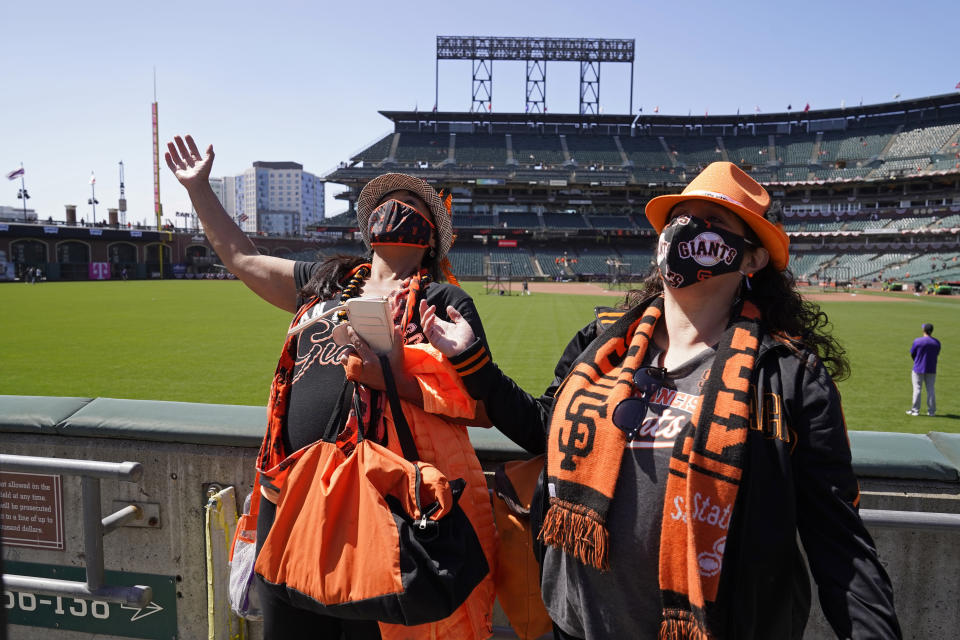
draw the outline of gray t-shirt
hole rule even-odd
[[[669,462],[676,439],[684,430],[696,409],[703,383],[715,356],[715,349],[707,349],[676,369],[668,371],[663,387],[651,400],[639,436],[626,446],[614,495],[607,517],[610,571],[602,572],[583,564],[556,548],[548,546],[544,557],[542,594],[551,619],[566,633],[588,640],[616,638],[657,639],[661,609],[658,573],[661,523]],[[655,363],[661,351],[651,344],[644,359],[644,365]]]

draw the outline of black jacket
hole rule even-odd
[[[810,612],[811,592],[805,563],[796,538],[799,533],[827,620],[840,638],[883,639],[902,637],[892,599],[891,583],[877,556],[875,546],[858,515],[859,487],[851,465],[851,454],[838,391],[821,361],[810,353],[803,360],[782,343],[766,335],[761,345],[754,370],[755,403],[742,483],[726,547],[719,594],[729,601],[717,603],[730,615],[722,636],[731,639],[801,639]],[[470,394],[484,402],[492,422],[516,443],[532,453],[543,453],[554,395],[579,355],[611,321],[591,322],[569,342],[555,369],[555,378],[542,396],[534,399],[491,363],[462,377]],[[538,532],[544,508],[542,485],[532,511],[533,532]],[[453,361],[471,363],[482,362],[482,345],[478,343]]]

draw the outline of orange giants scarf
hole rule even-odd
[[[677,441],[670,462],[661,527],[659,577],[663,607],[660,635],[661,640],[707,639],[723,632],[716,604],[725,543],[741,479],[750,410],[749,386],[760,339],[760,313],[754,305],[747,302],[720,339],[713,365],[690,425]],[[642,362],[655,326],[663,312],[663,298],[656,298],[645,308],[637,305],[612,325],[581,354],[558,393],[551,419],[547,448],[547,482],[550,505],[539,536],[546,543],[573,555],[578,561],[601,570],[609,569],[608,536],[605,520],[613,496],[627,436],[611,422],[614,407],[633,392],[632,376]]]

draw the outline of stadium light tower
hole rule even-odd
[[[99,204],[95,197],[95,176],[93,171],[91,171],[90,183],[91,187],[91,196],[88,200],[88,204],[92,205],[92,223],[94,227],[96,224],[96,209],[95,211],[96,204]]]
[[[492,111],[492,64],[494,60],[526,61],[526,111],[546,111],[546,61],[580,62],[580,114],[599,114],[599,97],[600,67],[601,62],[630,63],[630,99],[628,113],[633,113],[633,84],[635,40],[612,39],[451,36],[437,36],[436,51],[435,109],[439,98],[439,60],[471,60],[473,64],[473,85],[471,111]]]
[[[27,214],[27,200],[31,198],[25,186],[24,177],[24,173],[21,166],[20,176],[21,180],[21,187],[18,191],[18,199],[22,200],[23,220],[24,224],[28,221]]]
[[[119,163],[120,194],[119,198],[118,209],[120,213],[120,224],[125,226],[126,220],[127,202],[125,196],[124,173],[124,167],[122,159]]]

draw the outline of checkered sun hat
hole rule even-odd
[[[390,173],[379,176],[367,183],[362,190],[357,201],[357,220],[367,250],[371,249],[368,224],[370,214],[385,195],[398,190],[406,190],[420,197],[429,207],[438,236],[437,258],[442,259],[449,251],[453,240],[451,216],[442,199],[433,187],[423,180],[406,174],[396,173]]]

